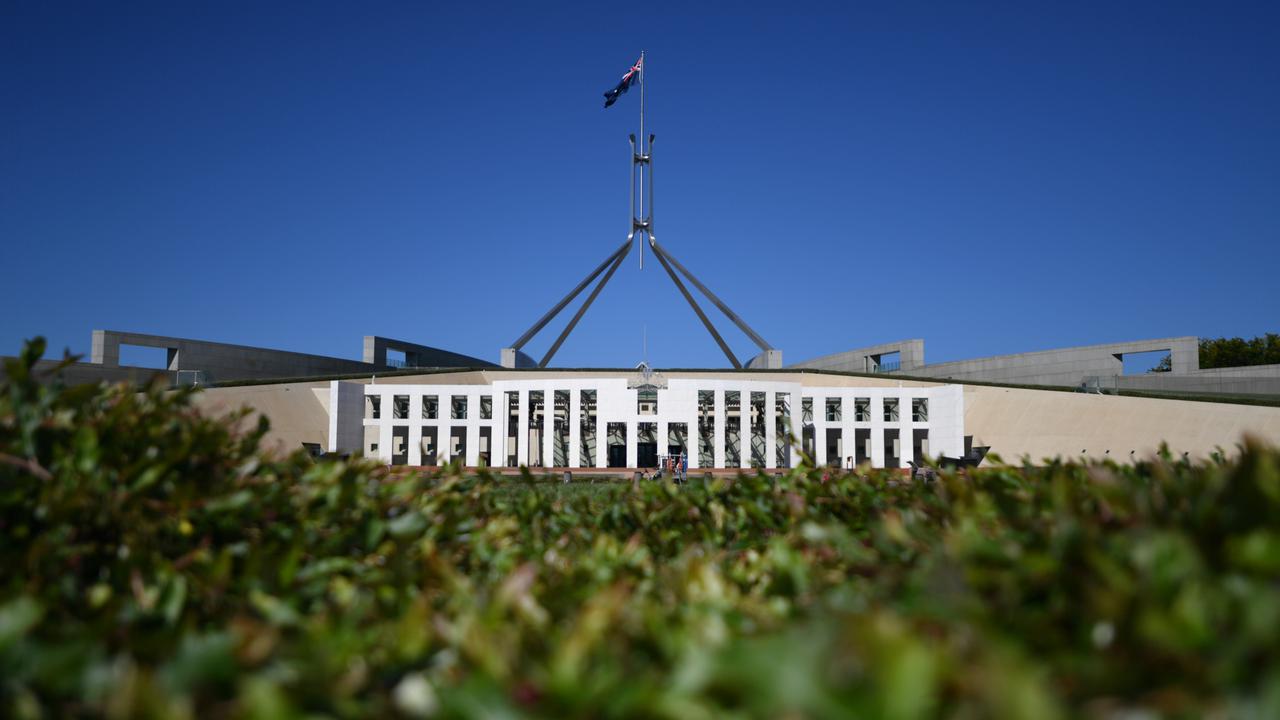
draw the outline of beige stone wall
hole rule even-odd
[[[965,433],[974,436],[974,445],[988,445],[1010,463],[1028,455],[1034,463],[1050,456],[1108,458],[1121,462],[1152,456],[1164,440],[1176,456],[1186,452],[1193,458],[1204,458],[1219,447],[1232,452],[1247,432],[1280,446],[1280,407],[1270,407],[979,386],[965,386]]]
[[[266,415],[272,425],[264,444],[268,449],[288,453],[302,448],[302,443],[320,443],[322,448],[327,447],[329,382],[311,382],[206,389],[195,396],[195,404],[204,414],[225,415],[243,407],[249,407],[254,413],[246,418],[244,427],[251,428],[256,424],[258,414]]]

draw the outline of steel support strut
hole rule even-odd
[[[651,236],[650,243],[655,255],[668,260],[687,278],[727,317],[763,351],[774,349],[762,337],[751,328],[734,312],[663,247],[658,244]]]
[[[620,266],[632,247],[629,241],[614,257],[612,264],[605,275],[593,289],[584,302],[538,364],[538,368],[545,368],[551,359],[575,327],[612,276]]]
[[[627,241],[612,253],[568,294],[517,340],[511,347],[519,350],[540,331],[568,304],[589,284],[616,259],[619,254],[625,254],[630,248],[632,238],[628,237]]]
[[[665,253],[658,250],[657,246],[650,236],[650,241],[655,251],[655,255],[681,293],[712,336],[735,369],[741,369],[742,366],[727,344],[718,332],[713,324],[700,307],[670,265]]]

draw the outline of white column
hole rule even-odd
[[[717,388],[714,392],[714,399],[715,417],[713,457],[715,468],[726,468],[725,449],[726,423],[727,417],[725,402],[725,391]]]
[[[814,463],[820,467],[826,466],[828,462],[827,451],[827,445],[826,396],[815,394],[813,398],[814,454]]]
[[[669,455],[669,423],[665,420],[658,420],[656,425],[657,429],[657,451],[660,456]],[[661,404],[660,406],[659,417],[661,417]]]
[[[572,389],[570,393],[568,415],[569,431],[568,468],[580,468],[581,446],[581,389]]]
[[[770,469],[777,469],[777,438],[776,425],[777,421],[776,404],[777,393],[771,389],[765,392],[765,468]]]
[[[516,430],[517,450],[517,466],[527,466],[529,461],[528,432],[530,408],[529,403],[529,391],[521,388],[518,392],[518,426]]]
[[[407,463],[411,466],[422,466],[421,442],[422,428],[422,391],[416,390],[411,393],[409,407],[410,429],[408,440],[409,444]]]
[[[748,469],[752,466],[750,462],[751,446],[750,407],[750,390],[739,389],[739,469]]]
[[[883,396],[873,396],[870,401],[871,417],[871,462],[873,467],[880,468],[885,467],[885,456],[884,431],[886,427],[884,420],[884,409]]]
[[[478,392],[467,392],[467,416],[465,420],[465,441],[466,445],[465,456],[465,465],[473,467],[479,465],[479,424],[480,404]]]
[[[847,467],[849,462],[848,458],[853,457],[855,464],[857,455],[855,424],[855,393],[842,394],[842,410],[841,431],[843,440],[842,445],[843,456],[841,460],[841,468]]]

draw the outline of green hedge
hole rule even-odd
[[[1280,453],[1251,444],[1235,459],[1199,466],[1165,458],[1128,468],[1111,464],[998,467],[917,484],[889,474],[829,476],[818,468],[704,484],[579,487],[461,476],[394,476],[373,465],[266,456],[257,449],[264,428],[243,436],[191,409],[189,391],[41,387],[28,373],[43,344],[35,341],[10,366],[0,405],[0,715],[120,717],[839,717],[1280,716]]]

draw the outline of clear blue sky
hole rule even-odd
[[[627,133],[636,131],[638,92],[603,111],[602,96],[644,49],[648,50],[649,129],[657,134],[657,238],[792,361],[872,343],[922,336],[930,361],[1167,335],[1256,335],[1280,326],[1280,4],[1231,2],[701,4],[697,3],[204,3],[6,2],[0,10],[0,232],[4,261],[0,292],[0,353],[14,353],[25,337],[44,333],[55,348],[87,353],[93,328],[123,329],[358,358],[365,333],[402,338],[497,360],[497,355],[622,240],[627,229]],[[561,366],[621,366],[637,362],[646,325],[649,359],[656,366],[724,365],[723,358],[658,266],[631,256],[555,360]],[[730,342],[745,359],[753,346],[734,330]],[[529,346],[538,355],[554,335]]]

